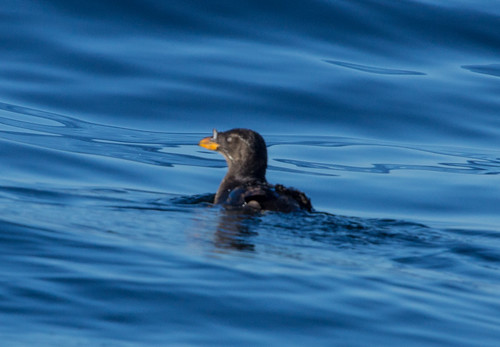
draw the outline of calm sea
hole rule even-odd
[[[0,12],[0,338],[4,346],[168,346],[172,345],[303,346],[499,346],[500,338],[500,2],[496,0],[411,0],[209,1],[3,0]],[[242,215],[212,206],[209,201],[227,169],[223,158],[196,145],[215,128],[225,130],[235,127],[253,128],[266,138],[269,154],[268,181],[302,189],[313,199],[314,213]]]

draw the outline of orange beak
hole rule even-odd
[[[213,150],[214,151],[218,149],[220,145],[214,141],[213,137],[205,137],[207,138],[203,138],[199,143],[199,146],[203,147],[209,150]]]

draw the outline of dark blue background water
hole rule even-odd
[[[500,5],[498,1],[249,1],[53,1],[3,0],[0,12],[0,331],[3,344],[14,345],[381,345],[460,345],[497,346],[500,339]],[[247,126],[262,133],[269,145],[269,180],[302,189],[311,197],[317,213],[241,215],[214,208],[207,202],[225,173],[224,159],[195,145],[215,127],[220,130]]]

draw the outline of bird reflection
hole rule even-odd
[[[242,251],[255,251],[255,246],[250,239],[258,233],[252,230],[259,220],[258,215],[255,211],[238,209],[221,209],[221,212],[217,227],[215,232],[214,239],[215,246],[220,249],[230,249]]]

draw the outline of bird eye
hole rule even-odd
[[[227,142],[232,142],[232,137],[231,136],[227,138],[226,139]]]

